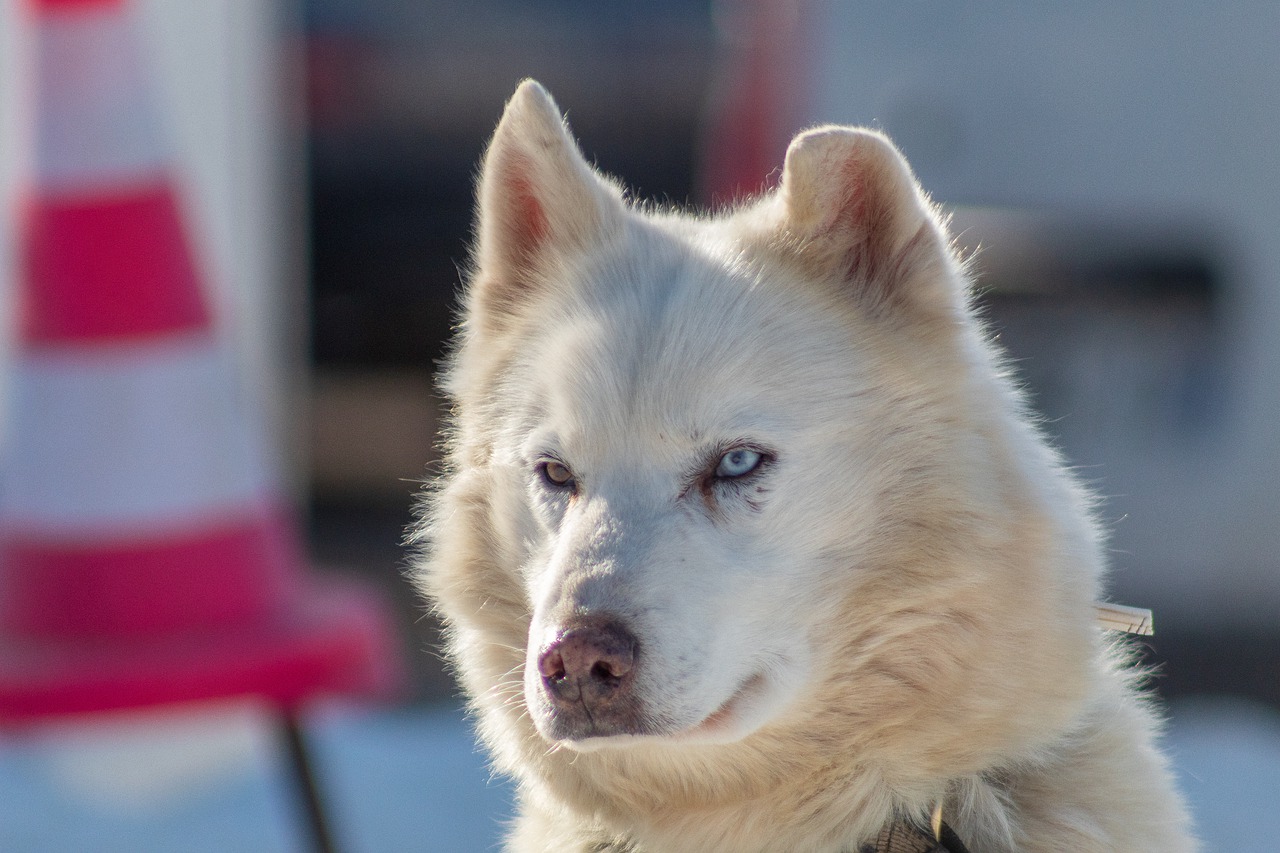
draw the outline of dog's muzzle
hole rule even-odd
[[[569,740],[642,733],[641,716],[633,685],[640,665],[639,643],[632,632],[616,619],[599,618],[573,623],[563,628],[539,653],[537,663],[543,693],[551,711],[549,734],[558,739]]]

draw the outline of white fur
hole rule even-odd
[[[937,215],[891,142],[873,131],[828,126],[802,134],[790,145],[779,190],[737,210],[711,218],[640,209],[585,163],[545,90],[527,81],[510,101],[486,157],[479,193],[478,243],[458,343],[443,384],[455,407],[445,476],[427,500],[419,581],[448,624],[450,653],[498,769],[519,780],[521,815],[509,842],[513,851],[850,851],[898,815],[925,816],[936,802],[973,851],[1192,851],[1185,812],[1154,743],[1159,723],[1093,619],[1102,559],[1087,500],[1034,429],[1010,380],[967,305],[967,278]],[[633,695],[638,720],[602,736],[563,736],[538,670],[538,656],[573,620],[603,613],[621,617],[639,638]],[[743,483],[708,477],[721,453],[742,445],[765,452],[767,464]],[[547,486],[536,467],[550,457],[572,469],[577,492]]]

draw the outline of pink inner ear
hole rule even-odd
[[[846,280],[873,280],[883,259],[876,254],[886,250],[884,238],[888,225],[883,207],[869,186],[867,171],[869,164],[860,158],[854,157],[847,160],[840,172],[838,208],[831,227],[831,236],[844,244],[844,273]]]
[[[544,208],[537,195],[534,183],[530,176],[530,164],[525,158],[515,158],[503,171],[502,185],[507,195],[505,217],[506,237],[510,242],[510,254],[517,263],[528,263],[533,259],[539,248],[549,236],[549,224]]]
[[[848,160],[840,171],[840,194],[836,216],[831,228],[832,236],[846,245],[844,265],[845,280],[873,278],[876,273],[876,260],[870,254],[868,229],[873,225],[868,222],[867,197],[867,179],[864,162],[856,158]]]
[[[867,190],[865,184],[864,164],[856,158],[851,158],[842,165],[839,174],[839,181],[837,185],[841,191],[837,198],[838,206],[831,228],[846,234],[855,233],[860,230],[864,204]]]

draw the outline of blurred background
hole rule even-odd
[[[458,264],[465,262],[474,167],[504,101],[522,76],[536,76],[556,95],[589,157],[645,198],[703,205],[755,190],[776,173],[791,133],[813,122],[842,122],[880,126],[896,140],[935,199],[954,212],[959,244],[975,250],[981,304],[1068,459],[1105,499],[1099,513],[1111,535],[1116,600],[1156,608],[1156,655],[1177,657],[1158,682],[1165,692],[1230,691],[1280,703],[1280,570],[1280,380],[1280,66],[1270,37],[1280,33],[1280,16],[1265,2],[1215,10],[1098,3],[1055,10],[910,10],[896,4],[655,2],[641,6],[586,3],[324,3],[307,5],[310,118],[311,355],[314,372],[312,471],[322,543],[349,508],[382,506],[398,525],[431,434],[429,375],[448,327]]]
[[[388,820],[365,806],[325,807],[326,798],[359,799],[357,780],[386,789],[369,767],[395,768],[418,750],[474,768],[469,748],[433,741],[457,700],[436,653],[437,628],[402,577],[414,494],[432,469],[439,410],[431,379],[448,332],[468,243],[475,167],[505,101],[522,77],[537,77],[556,97],[588,157],[643,198],[678,205],[720,204],[770,185],[792,133],[822,121],[876,126],[893,136],[934,198],[951,211],[958,244],[975,256],[980,305],[1069,461],[1103,498],[1098,513],[1111,536],[1113,601],[1154,608],[1157,635],[1145,644],[1158,691],[1173,700],[1186,760],[1212,779],[1230,750],[1203,732],[1243,732],[1228,763],[1264,762],[1252,779],[1269,779],[1280,753],[1280,619],[1280,343],[1280,8],[1271,3],[988,5],[980,9],[828,0],[653,0],[641,5],[562,0],[218,0],[0,0],[0,424],[0,530],[10,540],[0,664],[45,631],[27,629],[65,590],[25,598],[47,578],[11,554],[64,546],[67,518],[24,492],[52,477],[38,460],[53,450],[31,406],[63,411],[71,401],[40,402],[52,338],[31,332],[40,297],[28,261],[40,212],[69,196],[119,187],[122,175],[162,174],[182,225],[224,375],[238,386],[228,419],[254,425],[261,449],[243,511],[285,505],[297,549],[294,591],[276,594],[270,560],[248,572],[244,596],[273,613],[312,600],[312,577],[333,578],[377,602],[352,618],[352,635],[372,649],[389,637],[401,656],[399,671],[305,684],[247,715],[214,715],[214,728],[289,712],[293,764],[348,768],[303,798],[321,848],[374,850]],[[7,742],[0,728],[0,792],[30,791],[31,767],[64,747],[63,734]],[[335,692],[428,715],[373,718],[312,701]],[[0,836],[39,848],[33,829],[0,810]],[[87,438],[103,456],[138,443],[102,428]],[[136,524],[105,539],[137,537],[165,515],[161,505]],[[0,722],[12,715],[22,732],[46,711],[7,713],[0,693]],[[408,786],[397,788],[401,813],[422,813]],[[82,506],[82,474],[60,473]],[[104,56],[67,75],[69,58]],[[240,693],[213,680],[203,697]],[[87,105],[98,88],[110,89],[106,108]],[[238,631],[236,620],[214,616],[214,630]],[[178,424],[192,420],[164,412],[143,417]],[[1248,803],[1251,789],[1229,791],[1236,805]],[[74,643],[100,633],[72,626]]]

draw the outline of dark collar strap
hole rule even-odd
[[[941,822],[936,836],[931,832],[923,830],[911,823],[904,820],[889,825],[882,830],[874,843],[865,844],[860,848],[859,853],[970,853],[954,831],[945,822]]]
[[[934,820],[936,831],[927,831],[906,820],[900,820],[886,826],[880,833],[875,842],[862,845],[855,853],[971,853],[950,826],[941,820],[941,811],[935,811]],[[618,840],[606,841],[590,848],[598,853],[613,851],[624,853],[633,849],[630,843]]]

